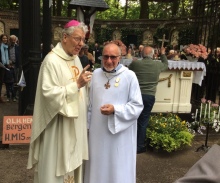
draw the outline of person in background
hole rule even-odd
[[[79,53],[79,55],[78,55],[81,62],[83,68],[87,66],[87,65],[91,65],[90,64],[88,57],[84,55],[84,49],[82,48]]]
[[[217,47],[215,52],[216,56],[216,59],[219,63],[220,61],[220,47]]]
[[[88,118],[89,138],[89,161],[86,161],[85,174],[85,178],[84,183],[136,183],[136,149],[137,127],[137,119],[143,108],[142,100],[139,86],[137,78],[134,72],[131,71],[126,67],[119,63],[121,54],[121,49],[114,43],[109,43],[103,47],[102,59],[103,67],[95,70],[94,70],[90,88],[90,98]]]
[[[154,48],[154,52],[153,59],[155,60],[159,60],[160,59],[160,55],[159,50],[158,48]]]
[[[142,53],[144,46],[143,45],[139,45],[138,51],[136,52],[135,53],[135,57],[139,58],[143,58]]]
[[[190,53],[189,46],[187,45],[185,46],[184,46],[180,54],[180,59],[183,60],[188,60],[186,56],[188,56]]]
[[[17,41],[17,37],[15,35],[11,35],[9,39],[10,44],[9,45],[9,58],[11,62],[12,60],[12,63],[14,66],[16,78],[16,82],[18,81],[19,65],[20,65],[19,58],[19,47],[16,43]]]
[[[84,53],[84,55],[88,57],[90,64],[90,68],[92,68],[95,63],[95,59],[93,55],[88,51],[89,47],[89,46],[85,44],[83,47]]]
[[[129,69],[135,72],[138,79],[141,91],[144,108],[140,115],[138,119],[137,141],[137,154],[142,153],[146,151],[146,142],[145,144],[146,136],[146,128],[147,128],[151,112],[152,109],[155,102],[155,95],[160,73],[168,68],[168,61],[165,55],[165,49],[163,46],[161,49],[161,62],[153,60],[154,50],[152,47],[148,46],[143,48],[143,58],[144,59],[133,62],[129,65]]]
[[[8,103],[11,100],[13,100],[13,102],[16,102],[15,92],[14,88],[14,84],[16,81],[16,77],[15,72],[14,65],[11,60],[10,62],[7,66],[7,63],[6,66],[7,70],[5,70],[4,78],[4,82],[6,87],[7,101]]]
[[[19,45],[17,45],[17,41],[18,39],[15,35],[11,35],[9,39],[10,44],[9,45],[9,57],[10,61],[12,61],[13,66],[15,74],[15,83],[18,83],[19,79],[19,69],[20,65],[19,56]],[[14,88],[15,86],[15,90],[14,89],[15,95],[15,99],[16,99],[18,94],[17,93],[17,89],[18,89],[15,84]]]
[[[95,53],[92,55],[95,55],[95,62],[101,64],[100,60],[98,59],[101,55],[102,50],[101,49],[98,43],[95,43],[93,50],[91,50]]]
[[[172,60],[174,60],[175,57],[179,55],[178,54],[175,50],[171,49],[170,51],[169,49],[169,52],[167,56],[167,59]]]
[[[129,46],[127,49],[127,53],[125,57],[127,59],[133,59],[133,54],[134,56],[132,48]]]
[[[88,30],[87,26],[83,23],[74,20],[67,23],[62,31],[61,41],[47,54],[42,63],[39,73],[34,108],[32,128],[27,169],[35,168],[34,183],[61,183],[68,182],[81,183],[83,182],[82,178],[83,160],[88,160],[87,126],[87,95],[85,87],[91,79],[91,72],[86,71],[89,67],[83,68],[77,55],[84,44],[85,39],[85,35]]]
[[[216,144],[215,144],[211,146],[213,147],[208,147],[208,149],[205,155],[200,158],[188,171],[184,176],[176,180],[174,183],[219,183],[220,181],[220,173],[219,175],[220,168],[219,164],[220,164],[219,156],[220,150],[220,146]]]
[[[4,81],[5,65],[8,65],[9,63],[9,58],[8,41],[8,36],[6,34],[2,34],[0,37],[0,60],[2,67],[0,67],[0,103],[4,103],[5,102],[2,98],[2,88]]]

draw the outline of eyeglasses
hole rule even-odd
[[[117,56],[112,56],[106,55],[102,55],[102,56],[104,60],[108,60],[110,58],[112,60],[116,60],[118,56],[119,58],[120,56],[121,55]]]
[[[69,34],[66,34],[71,37],[78,43],[82,41],[84,43],[85,42],[85,38],[79,37],[75,37]]]

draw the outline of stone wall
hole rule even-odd
[[[0,14],[0,35],[4,33],[8,35],[13,34],[11,33],[15,34],[17,32],[16,36],[18,36],[19,25],[18,20],[19,22],[18,12],[12,11],[2,11],[1,9]]]

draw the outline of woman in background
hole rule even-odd
[[[6,34],[2,34],[0,37],[0,59],[1,65],[4,65],[1,67],[0,68],[0,103],[4,103],[4,101],[1,96],[2,96],[2,87],[4,80],[4,74],[5,70],[4,66],[10,64],[9,63],[9,59],[8,46],[8,36]]]

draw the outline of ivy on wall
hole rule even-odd
[[[191,44],[191,43],[195,44],[195,33],[192,27],[188,26],[188,27],[181,28],[181,30],[179,30],[179,45],[184,45]]]
[[[161,47],[161,44],[162,42],[158,40],[163,38],[163,35],[165,35],[165,39],[167,40],[169,39],[169,35],[171,31],[171,28],[167,28],[163,27],[164,28],[157,28],[156,32],[153,37],[154,39],[155,46],[156,45],[159,47]],[[165,42],[164,45],[165,46],[169,45],[169,42]]]
[[[95,33],[95,42],[98,42],[100,44],[104,41],[100,38],[102,38],[101,34],[102,36],[101,26],[97,26],[93,28]]]
[[[137,45],[141,44],[142,43],[143,35],[144,30],[143,29],[139,29],[135,28],[133,29],[123,28],[119,29],[119,30],[121,34],[121,40],[125,45],[129,45],[128,38],[129,35],[135,35],[137,38]],[[101,28],[101,26],[93,28],[96,34],[96,38],[95,36],[96,42],[97,42],[101,44],[107,41],[111,41],[113,38],[112,36],[114,31],[117,29],[109,27],[105,28]]]
[[[121,32],[121,40],[127,47],[130,43],[128,41],[128,36],[131,35],[135,35],[137,39],[136,47],[137,46],[141,44],[142,44],[143,38],[143,34],[145,30],[146,29],[140,28],[130,28],[124,27],[118,30]],[[104,42],[109,41],[110,41],[114,38],[112,36],[114,31],[116,30],[115,27],[110,27],[103,28],[100,26],[96,26],[95,28],[94,26],[95,36],[96,34],[95,39],[101,46]],[[179,35],[179,45],[186,45],[191,43],[195,43],[195,35],[194,30],[192,26],[189,26],[185,27],[178,27]],[[171,32],[171,27],[164,27],[162,28],[158,28],[153,36],[155,45],[156,46],[160,47],[161,45],[161,41],[158,40],[161,39],[162,39],[164,34],[165,34],[165,39],[168,40]],[[170,47],[170,43],[165,41],[164,46]]]
[[[137,36],[137,41],[136,45],[137,44],[136,46],[140,45],[141,43],[142,45],[143,34],[144,30],[142,29],[135,28],[131,29],[126,28],[122,28],[121,31],[122,37],[122,41],[125,45],[129,45],[131,43],[129,42],[128,41],[128,37],[129,35],[133,35]]]

